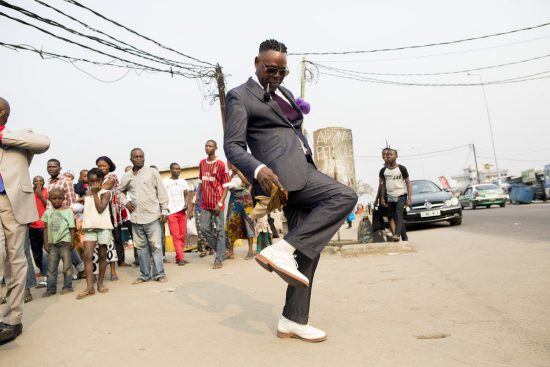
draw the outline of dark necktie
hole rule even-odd
[[[299,113],[286,101],[281,97],[274,92],[270,92],[273,99],[279,106],[289,121],[293,124],[297,121],[300,117]]]
[[[299,120],[300,114],[284,99],[280,96],[274,92],[270,92],[273,99],[279,106],[289,121],[294,126],[295,122]],[[308,161],[313,162],[311,156],[311,152],[307,149],[306,140],[302,133],[301,129],[295,129],[296,133],[299,139],[301,144],[301,148],[306,156]]]

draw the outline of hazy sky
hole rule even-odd
[[[253,60],[260,42],[267,38],[276,38],[286,44],[290,52],[369,49],[439,42],[477,36],[550,22],[550,1],[516,1],[363,1],[316,2],[308,1],[134,1],[80,0],[86,5],[132,28],[180,51],[223,66],[229,89],[243,83],[253,72]],[[120,167],[127,166],[130,148],[140,146],[145,150],[147,163],[166,168],[172,160],[187,165],[196,164],[204,155],[204,142],[210,138],[223,140],[218,103],[211,105],[203,99],[200,84],[193,80],[161,74],[131,72],[120,80],[112,83],[99,82],[70,64],[55,60],[42,60],[39,55],[0,48],[0,95],[9,100],[12,107],[9,129],[30,127],[51,137],[52,145],[47,153],[36,157],[31,168],[33,174],[45,174],[46,159],[53,157],[60,159],[64,169],[76,170],[92,167],[98,155],[109,155]],[[308,132],[327,126],[341,126],[353,129],[358,179],[375,184],[380,163],[376,158],[387,140],[398,149],[413,178],[447,176],[458,173],[473,160],[466,149],[420,159],[408,159],[405,155],[429,152],[475,143],[482,163],[493,161],[489,130],[481,87],[414,87],[373,84],[321,75],[317,81],[307,86],[306,97],[313,109],[304,122]],[[312,56],[308,59],[334,67],[380,73],[417,73],[453,71],[509,62],[550,54],[550,26],[536,30],[455,45],[383,53],[343,56]],[[550,78],[527,82],[486,87],[500,167],[517,174],[525,168],[541,168],[550,161]],[[59,41],[0,16],[0,41],[32,45],[49,51],[104,61],[109,59]],[[61,0],[53,0],[49,3],[114,36],[159,55],[177,57]],[[550,57],[533,62],[481,71],[485,80],[503,79],[550,70]],[[391,80],[441,83],[476,82],[478,77],[462,74],[436,77],[384,77]],[[77,64],[79,68],[105,81],[112,81],[124,76],[125,70]],[[81,27],[30,0],[10,1],[20,6],[84,31]],[[299,95],[299,57],[289,56],[290,74],[284,83]],[[0,7],[1,12],[16,15],[13,11]],[[76,37],[54,31],[72,39]]]

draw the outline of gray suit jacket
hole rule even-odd
[[[252,182],[255,169],[263,163],[275,172],[284,188],[288,191],[296,191],[302,189],[306,183],[307,161],[300,142],[301,128],[303,116],[300,110],[296,105],[292,93],[282,86],[279,89],[300,115],[300,119],[292,125],[276,102],[272,99],[268,102],[264,101],[264,90],[251,77],[247,82],[229,91],[226,97],[226,123],[224,137],[224,150],[227,159],[246,175],[248,179]],[[306,140],[305,147],[312,152]],[[246,150],[248,145],[250,153]]]
[[[0,171],[4,184],[6,193],[11,204],[14,215],[18,223],[25,224],[38,220],[38,217],[33,187],[29,173],[29,166],[33,158],[34,154],[42,153],[49,149],[50,141],[46,136],[37,134],[30,130],[14,131],[8,131],[4,130],[2,134],[2,145],[0,151]]]

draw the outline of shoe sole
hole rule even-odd
[[[270,260],[265,257],[261,255],[255,255],[255,259],[261,267],[270,272],[274,271],[286,282],[290,285],[294,287],[309,287],[309,282],[305,283],[300,279],[280,268],[274,264]]]
[[[317,343],[325,341],[327,339],[327,335],[321,338],[311,339],[307,339],[299,336],[299,335],[292,333],[285,333],[278,331],[277,332],[277,337],[283,339],[295,338],[306,342],[313,343]]]

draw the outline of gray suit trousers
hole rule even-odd
[[[307,183],[303,189],[289,193],[289,199],[284,211],[289,227],[289,233],[284,237],[287,242],[297,249],[297,258],[298,268],[310,281],[310,288],[287,286],[286,299],[283,316],[300,324],[308,324],[310,301],[314,275],[320,256],[321,252],[344,222],[346,218],[353,209],[357,201],[357,195],[353,190],[315,169],[313,165],[308,164]]]

